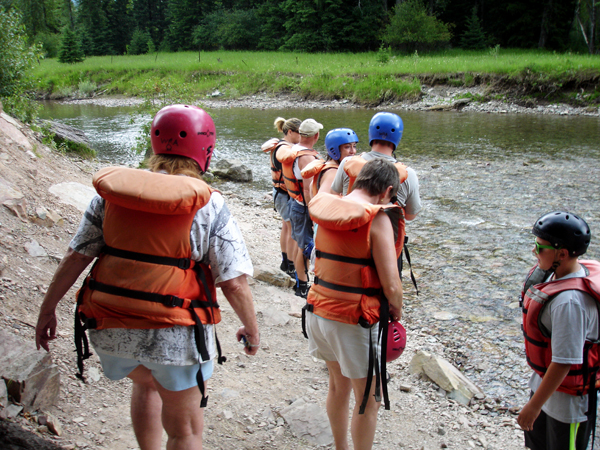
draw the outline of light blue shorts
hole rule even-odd
[[[274,201],[274,206],[276,210],[281,216],[283,220],[289,222],[290,220],[289,211],[289,207],[288,203],[290,198],[288,194],[277,190],[274,187],[272,193]]]
[[[164,365],[148,362],[143,362],[133,359],[119,357],[100,352],[96,350],[101,362],[104,373],[108,379],[115,381],[122,379],[128,376],[137,366],[141,365],[149,369],[154,377],[162,387],[170,391],[180,391],[198,386],[196,377],[200,364],[182,366]],[[212,359],[201,364],[204,381],[206,381],[212,376],[214,367]]]

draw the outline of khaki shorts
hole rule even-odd
[[[306,311],[306,326],[309,339],[309,352],[311,356],[327,361],[338,361],[342,374],[346,377],[352,379],[366,378],[368,374],[369,350],[369,333],[371,333],[375,350],[379,355],[380,347],[377,341],[378,323],[368,330],[360,325],[353,325],[322,318],[312,313]]]

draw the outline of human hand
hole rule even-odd
[[[526,431],[530,431],[533,430],[533,425],[540,413],[541,409],[533,406],[528,402],[523,408],[519,414],[517,420],[517,422],[522,429]]]
[[[41,312],[40,313],[36,327],[36,347],[38,350],[42,348],[49,352],[49,347],[48,342],[52,340],[56,339],[56,335],[57,321],[54,309],[53,311],[45,313]]]
[[[389,304],[389,309],[390,319],[393,321],[400,321],[402,317],[402,310],[403,304],[402,299],[399,303],[391,302]]]
[[[259,333],[253,334],[249,334],[244,326],[241,326],[237,332],[236,335],[238,342],[242,342],[244,345],[244,350],[246,354],[251,355],[255,355],[260,347],[260,337]]]

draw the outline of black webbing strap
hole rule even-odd
[[[314,284],[323,286],[323,287],[334,290],[346,293],[357,294],[365,295],[370,297],[378,295],[382,292],[381,288],[368,288],[345,286],[328,282],[321,279],[315,276],[314,280]]]
[[[380,312],[379,333],[379,337],[381,344],[380,362],[381,364],[381,381],[383,396],[384,406],[386,410],[390,410],[390,405],[387,384],[387,368],[386,364],[387,354],[387,344],[389,320],[389,303],[386,297],[383,294],[380,301]],[[378,391],[376,387],[376,395]]]
[[[313,312],[314,308],[315,307],[311,304],[307,303],[303,306],[302,311],[302,332],[305,338],[308,339],[308,337],[306,329],[306,311]]]
[[[412,266],[409,252],[407,244],[408,242],[408,236],[405,236],[405,238],[402,252],[403,252],[409,265],[411,279],[414,286],[416,290],[417,296],[419,292],[415,276],[414,275],[412,270]],[[400,270],[402,266],[400,263]],[[402,258],[402,255],[400,255],[400,258]]]
[[[186,270],[190,268],[192,263],[190,258],[176,258],[160,256],[135,252],[115,248],[105,245],[102,250],[102,253],[121,258],[131,260],[162,265],[178,267],[183,270]]]
[[[348,257],[330,253],[324,252],[320,250],[316,250],[315,254],[316,258],[320,258],[327,259],[335,261],[359,265],[364,266],[368,266],[375,267],[374,260],[371,258],[356,258]]]
[[[78,372],[75,376],[80,379],[85,383],[85,378],[83,374],[84,370],[84,365],[83,361],[92,356],[92,354],[89,350],[89,344],[87,336],[85,332],[86,328],[80,319],[82,319],[77,307],[76,305],[74,316],[74,336],[76,351]],[[81,302],[83,288],[78,297],[77,304],[78,306]]]
[[[593,450],[594,446],[596,431],[597,409],[597,399],[596,376],[596,371],[591,373],[588,392],[588,410],[586,413],[587,419],[587,426],[591,426],[592,432],[592,437],[591,450]]]
[[[166,295],[118,287],[100,282],[90,278],[88,285],[90,289],[113,295],[148,301],[162,304],[169,307],[183,307],[184,299],[171,295]]]
[[[521,323],[521,327],[523,334],[524,338],[529,342],[534,345],[542,348],[546,348],[548,347],[548,343],[543,341],[539,341],[534,339],[527,335],[524,329],[524,327]]]
[[[85,383],[85,377],[83,376],[84,368],[83,360],[84,361],[93,355],[89,350],[89,344],[86,332],[86,326],[82,321],[86,321],[86,319],[79,311],[79,307],[83,302],[83,294],[89,277],[93,269],[98,262],[98,260],[96,260],[85,279],[77,297],[76,307],[74,314],[74,341],[76,349],[78,373],[75,375]]]
[[[364,414],[369,398],[370,389],[371,389],[373,375],[374,369],[374,351],[372,338],[372,334],[373,333],[369,332],[369,358],[367,378],[365,389],[362,402],[359,409],[359,414]]]

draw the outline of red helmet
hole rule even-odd
[[[196,106],[176,104],[162,108],[156,115],[151,126],[151,143],[154,154],[177,155],[188,157],[196,161],[203,173],[207,171],[212,156],[216,140],[216,134],[214,122],[208,113]]]
[[[386,362],[390,362],[398,358],[403,352],[405,348],[406,344],[406,331],[404,327],[397,321],[393,321],[388,324],[388,334],[387,345]]]

